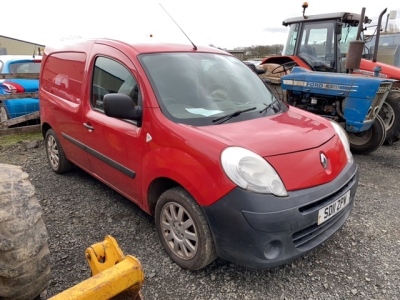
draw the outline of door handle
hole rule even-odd
[[[83,126],[87,129],[88,129],[89,132],[92,132],[94,129],[95,128],[88,123],[83,123]]]

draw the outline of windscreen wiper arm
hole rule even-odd
[[[218,122],[217,124],[220,124],[227,121],[232,118],[238,116],[243,113],[246,112],[251,111],[256,109],[258,107],[253,107],[246,109],[242,110],[238,110],[230,114],[217,118],[212,120],[213,123]]]
[[[264,102],[265,107],[261,110],[260,109],[260,113],[262,113],[266,112],[271,108],[273,108],[273,105],[278,102],[278,99],[275,99],[275,100],[270,103],[271,104],[265,104]]]

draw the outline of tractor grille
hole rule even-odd
[[[392,84],[393,83],[381,83],[379,87],[375,97],[369,110],[365,120],[367,121],[375,119],[379,112],[381,106],[385,100],[389,91],[390,91]]]

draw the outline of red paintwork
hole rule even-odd
[[[391,79],[400,80],[400,69],[397,67],[383,63],[379,62],[373,62],[369,60],[362,59],[360,65],[360,70],[370,71],[369,76],[374,76],[373,71],[376,66],[380,66],[382,69],[379,75],[389,79]]]
[[[374,69],[377,65],[381,67],[380,76],[389,79],[400,80],[400,68],[394,66],[379,62],[372,62],[371,60],[361,59],[360,68],[359,70],[354,70],[352,74],[357,74],[369,76],[374,76]],[[288,61],[294,61],[301,67],[311,70],[310,66],[303,61],[303,60],[296,56],[271,56],[262,60],[261,64],[272,63],[281,64]]]
[[[297,56],[273,56],[265,58],[264,58],[261,63],[262,64],[271,63],[278,64],[282,64],[286,62],[292,61],[296,62],[298,66],[311,70],[310,66]]]
[[[39,94],[41,101],[40,111],[42,127],[51,126],[58,136],[68,158],[82,168],[142,207],[145,211],[151,213],[148,201],[149,188],[152,182],[159,178],[169,178],[187,189],[200,205],[210,205],[235,188],[235,184],[226,176],[220,164],[221,151],[228,146],[241,146],[249,149],[264,157],[279,173],[287,189],[293,191],[326,183],[334,179],[343,169],[347,162],[343,148],[329,121],[323,118],[292,107],[286,112],[274,116],[239,122],[200,127],[177,124],[169,120],[163,115],[147,78],[137,58],[140,53],[174,51],[188,51],[197,52],[189,45],[130,45],[122,42],[110,40],[94,40],[56,48],[46,47],[42,62],[41,81]],[[140,128],[126,122],[108,117],[92,109],[89,104],[91,81],[94,59],[97,54],[104,54],[119,61],[132,71],[137,79],[143,96],[143,123]],[[125,167],[136,172],[134,179],[125,175],[93,156],[63,137],[63,133],[92,148]],[[54,79],[63,80],[62,73],[72,74],[69,83],[74,92],[68,94],[70,99],[66,100],[60,85],[54,90]],[[47,61],[49,54],[66,51],[70,53],[58,54],[56,72],[48,72]],[[319,160],[319,152],[324,152],[330,159],[328,170],[324,171]],[[217,49],[199,47],[197,51],[227,54]],[[84,64],[84,74],[75,71],[80,64]],[[92,125],[95,129],[90,132],[83,124]],[[151,135],[152,141],[146,142],[147,134]],[[74,57],[77,61],[68,60],[68,56]]]

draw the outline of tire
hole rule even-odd
[[[384,143],[386,136],[385,124],[381,118],[378,115],[371,127],[366,131],[359,133],[347,133],[349,138],[350,146],[351,151],[356,154],[368,154],[378,149]]]
[[[21,167],[4,164],[0,164],[0,299],[5,300],[31,300],[39,296],[43,291],[47,289],[50,281],[50,256],[48,244],[48,234],[42,218],[42,211],[35,194],[35,190],[29,180],[28,174],[22,171]]]
[[[176,187],[164,192],[157,201],[155,212],[155,221],[158,234],[162,244],[165,250],[174,262],[184,269],[193,270],[198,270],[204,268],[216,259],[217,257],[213,240],[207,221],[201,209],[195,201],[187,191],[180,187]],[[187,227],[183,232],[181,225],[185,223],[192,223],[192,225]],[[191,250],[187,245],[191,244]]]
[[[45,139],[46,155],[50,166],[55,173],[61,174],[68,171],[72,168],[73,164],[66,158],[64,151],[58,138],[52,129],[50,129],[46,132]]]
[[[0,103],[0,123],[6,121],[10,119],[9,115],[6,108],[3,103]]]
[[[379,115],[383,120],[385,124],[386,132],[386,138],[384,144],[386,145],[390,145],[400,140],[400,90],[391,90],[388,95],[380,111],[379,110]]]

